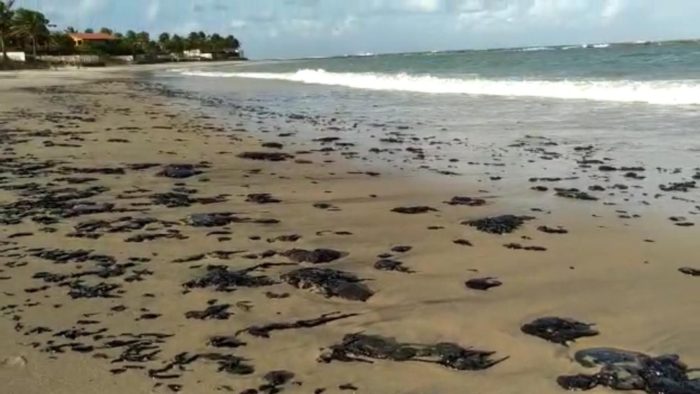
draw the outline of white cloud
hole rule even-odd
[[[530,16],[537,18],[555,20],[558,22],[566,20],[570,17],[580,17],[588,10],[596,7],[595,2],[591,2],[591,0],[534,0],[527,13]]]
[[[248,25],[247,21],[239,19],[234,19],[230,22],[229,26],[234,29],[242,29],[247,27]]]
[[[347,9],[351,9],[360,13],[371,15],[391,13],[434,13],[442,10],[445,2],[450,0],[355,0],[353,1],[347,1]]]
[[[327,24],[321,20],[315,19],[294,18],[284,20],[279,26],[281,31],[286,33],[295,34],[302,37],[311,37],[315,38],[317,34],[322,34],[326,33]]]
[[[606,0],[601,15],[605,20],[609,20],[613,19],[619,15],[628,5],[626,0]]]
[[[406,0],[398,2],[405,10],[415,12],[423,12],[427,13],[434,12],[438,11],[441,7],[441,2],[438,0]]]
[[[627,11],[630,7],[630,2],[626,0],[483,0],[454,0],[453,6],[447,8],[457,15],[456,26],[461,29],[500,31],[510,31],[513,25],[525,30],[535,28],[547,28],[598,29]]]
[[[700,37],[700,26],[695,19],[700,13],[700,0],[166,0],[42,0],[42,11],[61,28],[72,26],[80,28],[107,26],[120,30],[149,30],[154,34],[164,31],[183,33],[202,30],[227,34],[237,34],[252,56],[296,56],[308,54],[324,54],[448,48],[462,48],[628,40],[650,40],[664,38]],[[35,0],[23,0],[30,5]]]
[[[159,14],[160,8],[160,0],[150,0],[150,3],[146,9],[146,18],[148,22],[152,22],[155,21]]]
[[[516,2],[501,2],[497,5],[491,4],[483,8],[477,8],[475,4],[471,4],[469,8],[464,8],[465,11],[460,12],[457,17],[456,27],[460,29],[478,31],[482,31],[495,28],[506,29],[510,27],[509,25],[517,19],[523,13],[522,9],[522,5]]]

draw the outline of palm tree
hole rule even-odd
[[[42,38],[48,37],[49,33],[48,27],[49,21],[42,13],[26,9],[19,9],[15,14],[13,20],[13,33],[20,37],[25,37],[31,40],[33,52],[33,56],[37,57],[37,44],[39,39]]]
[[[240,44],[239,40],[234,37],[233,35],[230,35],[226,37],[226,44],[229,49],[237,50],[240,48]]]
[[[165,33],[160,34],[158,40],[158,42],[162,51],[164,51],[169,47],[171,38],[169,34],[170,33],[163,32]]]
[[[128,30],[125,35],[123,42],[126,49],[127,47],[129,52],[132,56],[137,54],[137,34],[136,32],[132,30]]]
[[[215,33],[208,37],[208,48],[207,48],[209,52],[218,52],[223,50],[224,49],[222,44],[223,38],[217,33]]]
[[[186,41],[186,46],[188,50],[198,49],[200,41],[199,36],[197,32],[191,32],[187,38]]]
[[[140,50],[144,53],[148,52],[148,50],[150,42],[150,36],[148,32],[143,31],[141,32],[136,34],[136,44]]]
[[[10,36],[13,16],[12,8],[15,0],[8,0],[4,2],[0,0],[0,49],[2,52],[3,60],[7,61],[8,57],[5,45],[5,40]]]
[[[170,52],[177,53],[181,53],[184,51],[185,47],[185,42],[183,38],[176,34],[171,37],[171,38],[169,42],[168,49]]]

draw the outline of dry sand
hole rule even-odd
[[[571,359],[576,350],[599,346],[613,346],[652,354],[677,353],[691,366],[700,365],[697,304],[699,279],[677,272],[681,266],[700,266],[697,257],[698,227],[675,227],[663,211],[651,211],[638,220],[622,220],[594,202],[559,199],[534,204],[546,212],[532,212],[522,206],[539,194],[514,189],[477,207],[445,205],[453,196],[490,196],[483,183],[470,188],[407,174],[351,174],[360,166],[336,153],[294,153],[301,148],[266,149],[253,124],[242,129],[230,120],[209,118],[188,106],[156,95],[127,78],[92,71],[88,74],[27,74],[0,80],[0,140],[2,151],[0,203],[7,214],[7,204],[36,198],[48,189],[106,187],[89,201],[115,203],[114,209],[136,209],[142,212],[106,212],[63,218],[56,224],[39,224],[26,217],[20,223],[0,226],[0,392],[10,394],[51,393],[166,393],[178,389],[185,393],[241,392],[264,384],[262,376],[273,370],[293,371],[295,378],[281,388],[290,393],[355,392],[338,388],[349,383],[360,393],[561,393],[556,376],[583,371]],[[210,263],[240,269],[264,262],[291,263],[285,256],[258,257],[267,250],[282,252],[294,248],[332,248],[348,255],[323,266],[355,273],[375,294],[365,302],[330,298],[280,282],[280,275],[309,263],[275,266],[255,271],[280,283],[226,292],[196,288],[185,294],[183,283],[202,276]],[[448,342],[490,351],[509,359],[483,371],[460,371],[429,363],[384,361],[318,363],[319,350],[341,341],[344,335],[359,332],[381,335],[412,343]],[[149,258],[116,277],[83,276],[85,284],[114,283],[122,286],[117,298],[69,298],[69,278],[54,284],[31,278],[40,271],[68,275],[96,268],[95,261],[59,263],[33,256],[32,248],[93,251],[125,264],[129,258]],[[594,323],[601,333],[564,347],[520,332],[521,325],[542,316],[559,316]],[[269,339],[239,334],[245,345],[235,349],[214,349],[206,343],[212,335],[231,335],[248,326],[315,318],[334,311],[359,315],[316,327],[272,332]],[[256,370],[250,375],[217,372],[216,362],[203,360],[189,364],[173,379],[149,379],[148,370],[162,367],[180,352],[236,354]],[[124,348],[101,348],[107,340],[128,333],[172,334],[156,346],[161,352],[146,362],[114,362]],[[126,216],[149,217],[159,220],[133,232],[106,233],[98,239],[69,237],[77,224],[93,220],[109,221]],[[459,222],[499,214],[533,215],[537,217],[510,235],[486,234]],[[171,192],[177,181],[194,190],[193,198],[220,196],[226,201],[172,208],[148,204],[151,194]],[[191,213],[232,212],[243,218],[280,220],[277,224],[238,223],[208,228],[190,227],[182,221]],[[155,176],[166,164],[206,162],[201,174],[183,180]],[[230,306],[228,320],[186,319],[185,312],[205,310],[210,299]],[[283,151],[296,158],[278,162],[245,160],[236,156],[246,151]],[[415,273],[380,271],[373,267],[381,253],[389,253]],[[504,285],[485,291],[467,289],[464,281],[487,276],[498,278]],[[125,168],[125,174],[83,174],[60,170],[64,168]],[[210,254],[197,261],[178,263],[172,261],[217,250],[240,252],[225,260]],[[438,210],[412,216],[391,211],[393,207],[426,205]],[[81,343],[95,347],[84,353],[65,348],[63,353],[46,352],[51,345]],[[269,193],[281,203],[259,204],[245,201],[249,193]],[[133,235],[158,233],[181,236],[141,242],[124,242]],[[78,326],[94,334],[68,339],[54,334]],[[546,251],[511,250],[502,246],[510,242],[546,247]],[[536,230],[541,225],[565,227],[569,234],[547,234]],[[39,186],[24,195],[8,186],[34,182]],[[295,242],[267,241],[289,233],[302,236]],[[141,170],[128,169],[132,163],[155,163],[159,166]],[[95,177],[85,184],[70,184],[66,177]],[[396,244],[413,247],[403,254],[389,251]],[[109,371],[126,365],[137,367],[115,375]],[[44,170],[28,170],[28,164],[47,164]],[[452,243],[457,239],[469,239],[471,247]],[[320,202],[330,204],[338,210],[313,207]],[[287,298],[268,298],[265,293],[288,294]],[[125,280],[141,269],[140,281]],[[213,231],[230,231],[229,235],[206,235]],[[159,315],[154,319],[141,319],[146,312]],[[38,326],[52,331],[36,333]],[[125,311],[110,310],[123,304]]]

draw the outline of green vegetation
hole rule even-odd
[[[37,56],[37,45],[40,39],[44,39],[50,35],[48,27],[49,21],[44,15],[39,12],[26,9],[19,9],[14,15],[12,20],[11,33],[13,37],[23,38],[31,43],[32,51],[33,56]]]
[[[10,36],[12,27],[12,17],[13,19],[12,7],[14,3],[14,0],[6,0],[8,2],[0,1],[0,49],[2,52],[3,60],[7,60],[7,56],[6,43]]]
[[[160,55],[182,54],[185,50],[200,50],[201,52],[226,53],[235,57],[240,47],[239,41],[232,35],[225,37],[215,33],[210,35],[203,32],[193,32],[185,37],[175,34],[163,33],[153,40],[149,33],[129,31],[123,34],[104,27],[97,32],[113,36],[113,40],[94,41],[86,40],[78,46],[70,34],[80,33],[70,26],[63,31],[52,31],[50,21],[41,12],[24,8],[14,9],[15,0],[0,0],[0,49],[2,53],[2,60],[8,60],[7,51],[12,50],[24,51],[35,56],[44,54],[55,55],[91,54],[115,56],[126,55],[142,55],[153,57]],[[95,33],[95,29],[86,29],[84,33]]]

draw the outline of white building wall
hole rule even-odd
[[[19,62],[26,62],[26,56],[25,52],[7,52],[8,58],[11,60]]]

